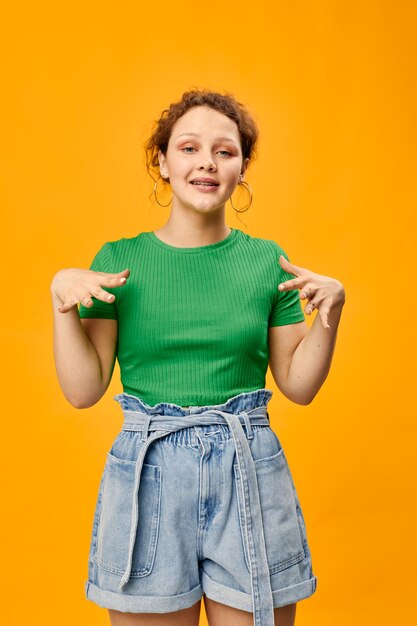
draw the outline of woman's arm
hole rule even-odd
[[[87,318],[81,321],[76,306],[64,315],[57,310],[61,303],[53,296],[54,334],[54,355],[57,374],[60,386],[67,400],[76,408],[87,408],[95,404],[104,394],[110,382],[114,367],[118,320],[98,319]]]
[[[318,313],[309,330],[306,323],[302,322],[269,328],[270,368],[275,381],[281,392],[289,399],[296,403],[305,405],[310,403],[314,398],[323,384],[329,372],[334,352],[338,326],[340,320],[343,304],[331,309],[328,317],[330,328],[324,329]]]
[[[289,263],[282,255],[280,262],[284,270],[298,277],[280,284],[280,291],[291,289],[301,289],[301,299],[307,298],[309,301],[305,308],[305,313],[310,314],[315,307],[318,311],[310,330],[305,322],[273,327],[269,328],[270,368],[278,387],[286,397],[299,404],[309,404],[315,397],[325,380],[329,372],[334,352],[338,327],[345,300],[345,292],[342,284],[338,280],[312,272]]]
[[[114,319],[86,318],[81,321],[76,304],[78,300],[86,302],[88,307],[94,306],[90,295],[104,301],[110,301],[109,294],[100,286],[114,287],[124,285],[128,271],[117,274],[108,274],[86,270],[71,269],[61,271],[56,274],[51,284],[54,336],[53,341],[55,362],[59,383],[65,396],[71,404],[77,408],[87,408],[96,403],[104,394],[110,382],[114,367],[118,330],[118,322]],[[110,298],[114,301],[114,294]]]

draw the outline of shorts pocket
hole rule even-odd
[[[103,471],[100,481],[94,514],[90,545],[89,562],[91,561],[94,556],[96,552],[97,547],[97,537],[102,504],[102,494],[104,479],[104,473]]]
[[[283,570],[304,559],[305,554],[298,510],[298,502],[295,496],[293,483],[287,466],[288,465],[282,447],[277,453],[271,456],[254,460],[258,485],[268,565],[270,574]],[[249,556],[245,538],[244,523],[244,508],[243,487],[238,464],[234,463],[234,473],[237,495],[240,525],[246,563],[250,572]]]
[[[97,538],[97,548],[94,559],[100,567],[112,573],[122,575],[127,567],[128,554],[131,525],[133,492],[135,477],[136,462],[117,458],[113,454],[108,453],[105,469],[101,507],[101,512]],[[156,552],[159,529],[161,498],[161,467],[144,463],[142,468],[138,496],[138,525],[132,561],[131,577],[142,577],[148,575],[152,569]]]

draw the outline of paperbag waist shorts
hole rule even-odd
[[[316,591],[317,579],[313,573],[304,517],[281,443],[270,426],[267,405],[273,393],[268,388],[238,394],[219,405],[183,407],[166,401],[151,406],[139,398],[125,393],[114,396],[123,409],[124,422],[107,455],[95,509],[88,567],[88,578],[85,582],[86,597],[102,607],[137,613],[167,613],[191,607],[205,594],[218,602],[253,613],[255,626],[273,626],[273,609],[308,597]]]

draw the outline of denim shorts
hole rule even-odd
[[[317,579],[313,573],[304,517],[282,445],[270,426],[267,406],[273,392],[267,389],[258,389],[231,397],[224,404],[184,407],[164,401],[152,406],[135,396],[123,393],[114,398],[123,408],[124,422],[106,457],[95,509],[85,591],[86,597],[101,607],[136,613],[167,613],[191,607],[205,594],[213,600],[258,615],[255,624],[269,625],[272,609],[307,598],[316,591]]]

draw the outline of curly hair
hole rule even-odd
[[[243,159],[248,158],[250,163],[257,157],[256,150],[259,133],[257,126],[252,116],[244,105],[236,100],[232,94],[228,93],[222,94],[204,89],[200,90],[194,89],[184,93],[180,101],[173,103],[163,111],[158,121],[155,122],[152,136],[145,142],[146,164],[147,170],[152,179],[156,180],[152,174],[154,172],[158,178],[159,170],[158,150],[160,150],[165,156],[174,123],[190,109],[197,106],[207,106],[222,113],[231,119],[237,124],[240,136]]]

